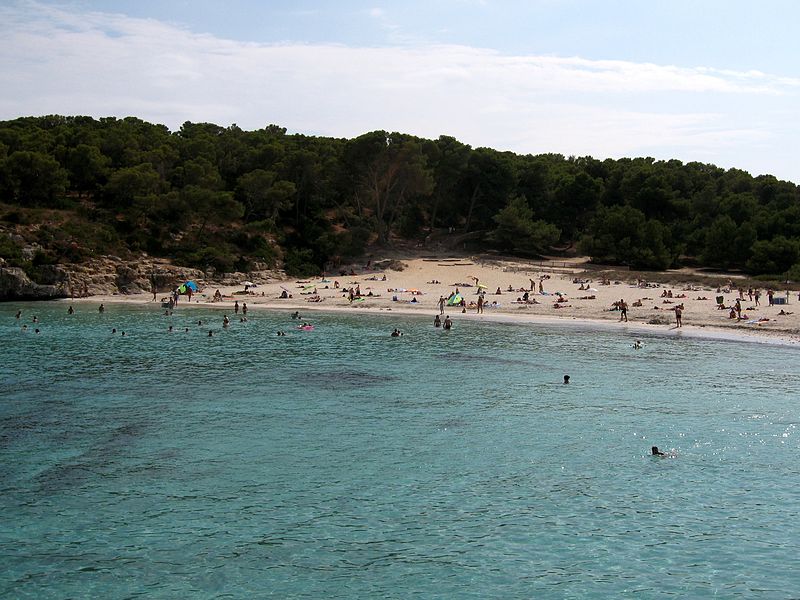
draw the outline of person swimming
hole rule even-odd
[[[666,452],[661,451],[657,446],[651,446],[651,456],[658,456],[670,458],[675,458],[678,456],[676,451],[673,450]]]
[[[391,337],[399,337],[403,335],[401,331],[400,333],[400,330],[395,328],[391,334]]]
[[[564,384],[569,384],[570,382],[570,376],[565,374],[564,376],[563,383]]]
[[[642,348],[642,344],[640,340],[635,340],[635,341],[632,347],[635,349],[639,349]]]

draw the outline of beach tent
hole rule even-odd
[[[460,305],[463,300],[463,298],[460,293],[456,294],[457,293],[453,293],[447,300],[447,305],[449,306],[453,306]]]
[[[198,291],[198,287],[196,283],[192,281],[188,281],[178,287],[178,294],[187,294],[190,289],[192,293],[196,293]]]

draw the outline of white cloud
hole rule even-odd
[[[751,71],[743,72],[556,56],[511,56],[485,49],[451,45],[381,48],[243,43],[198,34],[157,21],[100,13],[77,13],[32,3],[0,8],[0,76],[4,82],[0,98],[0,119],[32,114],[134,115],[175,128],[188,119],[255,128],[277,122],[292,131],[350,137],[374,129],[400,130],[427,137],[450,134],[467,143],[526,153],[551,152],[605,156],[641,155],[706,161],[758,171],[773,171],[800,181],[800,175],[786,157],[797,134],[787,130],[786,112],[795,116],[800,80]],[[775,166],[769,167],[764,149],[775,148]],[[373,9],[375,19],[386,19],[381,9]]]

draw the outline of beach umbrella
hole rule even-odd
[[[484,284],[478,284],[478,290],[483,289],[488,289],[488,286]]]
[[[185,282],[184,286],[187,288],[190,288],[193,292],[197,292],[198,291],[198,287],[196,283],[195,282],[190,280],[190,281]]]
[[[241,285],[249,287],[253,287],[255,285],[253,282],[247,281],[245,281],[241,283]]]

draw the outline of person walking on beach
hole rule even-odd
[[[441,295],[440,298],[438,302],[439,309],[440,311],[440,315],[444,314],[445,298]]]
[[[620,299],[618,306],[620,311],[620,317],[619,321],[622,322],[623,320],[628,323],[627,310],[628,306],[624,299]]]

